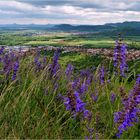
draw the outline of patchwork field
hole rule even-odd
[[[13,33],[7,32],[1,33],[0,38],[0,44],[3,45],[13,46],[14,45],[19,45],[35,46],[46,46],[48,45],[60,47],[69,46],[81,46],[84,48],[114,48],[114,43],[117,38],[117,36],[112,36],[98,35],[91,33],[84,34],[82,33],[77,34],[69,33],[63,33],[47,32],[43,33],[41,32],[38,36],[35,31],[33,32],[25,31],[23,32],[20,31],[16,32],[11,32]],[[132,48],[139,49],[140,47],[140,36],[125,36],[124,41],[124,43],[128,45],[128,48]]]

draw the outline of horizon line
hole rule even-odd
[[[12,23],[4,24],[0,24],[1,25],[14,25],[12,24],[17,25],[43,25],[41,26],[46,25],[63,25],[61,24],[68,25],[77,25],[75,26],[82,25],[89,25],[93,26],[100,25],[113,24],[122,23],[129,22],[127,23],[132,22],[140,22],[140,21],[124,21],[122,22],[110,22],[102,24],[75,24],[61,23],[55,23],[57,24],[53,23],[55,24],[51,23],[42,24],[30,23],[26,23],[22,24],[18,23]]]

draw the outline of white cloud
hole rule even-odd
[[[5,0],[6,1],[0,1],[0,8],[5,8],[5,10],[9,8],[13,9],[14,11],[14,9],[17,10],[26,11],[24,10],[31,11],[37,10],[37,8],[35,6],[28,4],[15,1],[11,1],[13,0],[9,1]]]
[[[51,24],[60,23],[83,24],[101,24],[115,22],[132,21],[140,21],[140,11],[138,10],[130,10],[134,7],[135,7],[138,0],[133,0],[133,2],[130,2],[130,0],[108,0],[104,1],[98,0],[87,0],[89,4],[93,5],[94,4],[93,8],[87,5],[86,4],[84,0],[78,5],[79,4],[72,4],[76,2],[72,1],[70,6],[70,0],[69,2],[68,0],[69,4],[55,5],[54,4],[41,6],[39,7],[35,5],[23,2],[6,0],[4,1],[0,1],[0,24],[9,23],[29,24],[31,23],[42,24],[53,23]],[[99,8],[94,5],[98,5],[102,7]]]
[[[6,14],[10,15],[8,14],[15,15],[19,15],[21,13],[14,11],[2,10],[0,10],[0,14]]]

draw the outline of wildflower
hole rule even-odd
[[[60,93],[56,96],[56,100],[60,101],[61,99],[62,101],[65,100],[64,96]]]
[[[40,53],[38,51],[38,55],[34,58],[34,63],[36,67],[37,72],[39,70],[43,70],[45,68],[46,64],[46,57],[42,57],[44,58],[42,60],[38,60],[40,59]]]
[[[85,82],[83,83],[82,83],[78,90],[80,94],[86,93],[84,92],[87,91],[88,87]]]
[[[12,69],[12,63],[13,63],[11,58],[10,58],[9,54],[5,54],[3,60],[3,70],[6,75],[6,79],[7,79]]]
[[[53,63],[56,64],[58,63],[58,61],[60,53],[60,49],[58,49],[54,54],[53,59]]]
[[[16,59],[15,53],[11,50],[10,49],[9,56],[11,61],[14,61],[15,57]]]
[[[113,104],[116,98],[116,94],[112,93],[110,97],[111,104],[112,102]]]
[[[114,63],[115,73],[118,74],[119,74],[123,77],[125,77],[125,72],[127,71],[128,67],[126,61],[126,54],[127,52],[126,45],[121,43],[122,42],[116,41],[116,43],[114,51],[114,59],[113,57]]]
[[[65,72],[68,79],[69,79],[72,73],[74,68],[73,69],[73,65],[69,64],[68,65]]]
[[[83,77],[88,77],[90,74],[90,70],[88,69],[84,70],[81,70],[80,72],[80,76]]]
[[[92,114],[89,110],[85,110],[84,113],[84,118],[88,120],[90,122],[92,118]]]
[[[59,56],[60,54],[60,50],[58,50],[54,53],[53,60],[53,61],[51,65],[50,64],[51,77],[57,74],[55,73],[59,70],[60,66],[58,62]]]
[[[93,102],[96,102],[98,98],[98,95],[92,95],[94,94],[91,95],[92,97]]]
[[[19,66],[19,61],[17,60],[14,64],[13,71],[12,80],[15,80],[16,78],[17,73]]]
[[[86,136],[86,139],[93,139],[93,137],[94,129],[90,127],[91,120],[92,118],[92,114],[89,110],[85,110],[84,113],[84,119],[88,120],[87,121],[86,127],[88,132],[88,136]]]
[[[76,91],[73,93],[68,93],[68,97],[64,98],[64,103],[66,107],[66,111],[67,110],[73,111],[71,112],[74,113],[75,116],[77,113],[84,112],[85,108],[85,104],[81,99],[78,92]]]
[[[3,54],[4,50],[4,49],[3,45],[0,49],[0,55]]]
[[[91,98],[93,102],[96,102],[98,99],[98,92],[96,88],[94,91],[94,93],[90,93]]]
[[[114,52],[114,67],[117,68],[118,62],[118,41],[116,41]]]
[[[37,69],[40,69],[41,68],[41,64],[39,60],[39,59],[38,55],[36,58],[35,56],[34,62],[37,67]]]
[[[126,53],[127,49],[126,51],[126,45],[124,44],[122,44],[121,49],[121,62],[120,66],[121,76],[125,76],[125,71],[127,70],[126,57]]]
[[[93,78],[93,74],[91,74],[87,77],[86,82],[86,83],[88,86],[92,83],[94,76]]]
[[[80,78],[75,79],[72,83],[72,88],[76,90],[79,85],[80,85]]]
[[[82,94],[87,92],[88,91],[88,87],[89,87],[93,80],[93,75],[89,73],[87,73],[83,70],[82,74],[83,73],[82,75],[85,76],[83,80],[83,78],[80,73],[80,78],[75,79],[72,84],[72,88],[76,90],[76,92],[77,90],[79,94],[82,95]]]
[[[94,129],[89,127],[90,126],[86,126],[87,130],[88,130],[89,136],[86,136],[86,140],[92,140],[93,138],[93,136],[92,136],[94,133]]]
[[[105,71],[104,66],[101,66],[100,71],[100,83],[103,84],[104,84],[105,80]]]
[[[138,114],[140,113],[140,109],[138,107],[140,103],[140,75],[139,75],[136,81],[136,83],[133,89],[130,93],[128,97],[124,100],[122,100],[123,104],[123,108],[122,111],[120,111],[116,113],[115,112],[114,118],[114,122],[119,124],[118,130],[117,137],[120,137],[124,131],[125,131],[130,127],[131,127],[136,123],[138,123]]]
[[[43,64],[46,64],[47,58],[45,57],[43,57]]]
[[[85,103],[81,100],[78,92],[75,92],[74,94],[76,98],[76,112],[81,112],[85,110]]]

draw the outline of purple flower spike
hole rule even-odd
[[[136,83],[133,89],[128,96],[128,97],[122,100],[123,107],[122,111],[120,111],[114,114],[114,122],[118,124],[119,125],[118,130],[117,137],[121,137],[121,136],[123,132],[128,130],[128,128],[133,126],[136,123],[138,123],[139,118],[138,114],[140,113],[139,104],[140,106],[140,75],[139,75],[136,81]]]
[[[124,43],[121,47],[121,65],[120,63],[121,76],[123,76],[124,78],[125,74],[126,69],[127,70],[126,57],[126,50],[127,52],[126,47]]]
[[[59,57],[60,53],[60,50],[57,50],[54,54],[53,58],[52,63],[50,66],[50,70],[51,76],[50,74],[51,77],[55,76],[57,72],[60,68],[60,66],[58,62]]]
[[[69,64],[68,65],[65,72],[68,79],[70,79],[72,73],[74,68],[73,65]]]
[[[100,83],[103,84],[104,84],[105,80],[105,69],[103,65],[100,69]]]
[[[112,93],[110,97],[111,104],[112,102],[113,104],[116,98],[116,94]]]
[[[81,99],[78,92],[76,91],[73,93],[69,93],[67,98],[64,98],[64,103],[66,107],[66,111],[67,110],[73,111],[72,112],[76,117],[76,114],[81,112],[82,114],[85,110],[85,104]]]
[[[17,60],[14,64],[13,71],[12,80],[15,80],[16,78],[17,73],[19,66],[19,61]]]
[[[0,46],[0,55],[3,54],[4,50],[4,49],[3,45],[1,48]]]
[[[127,52],[126,45],[124,44],[121,45],[121,43],[117,41],[116,42],[116,43],[114,51],[114,60],[113,58],[114,62],[115,74],[120,74],[120,76],[125,77],[126,76],[125,73],[128,69],[128,67],[126,61],[126,56]]]

